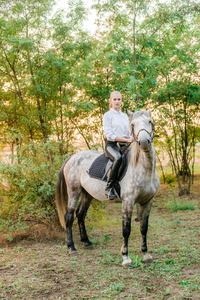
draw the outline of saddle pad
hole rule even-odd
[[[110,164],[110,160],[105,155],[105,153],[103,153],[95,159],[95,160],[92,164],[88,172],[88,173],[90,176],[90,177],[98,179],[105,181],[107,181],[107,177],[105,173],[107,171],[108,171],[106,167],[109,162]],[[119,169],[119,172],[117,180],[120,181],[122,180],[126,173],[128,165],[128,153],[129,151],[126,152],[126,153],[122,155],[122,161],[123,159],[122,165]]]
[[[90,176],[90,177],[102,180],[104,176],[107,163],[108,163],[109,158],[106,157],[104,152],[102,155],[98,156],[92,164],[90,168],[88,173]]]

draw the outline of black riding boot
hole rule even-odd
[[[121,163],[121,156],[120,158],[114,161],[109,175],[108,177],[106,189],[105,191],[106,195],[109,199],[109,200],[113,200],[119,197],[115,194],[115,193],[113,189],[116,179],[118,172],[119,167]]]

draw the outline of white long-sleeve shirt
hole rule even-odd
[[[106,137],[108,141],[115,141],[115,138],[118,137],[127,138],[131,138],[130,132],[130,128],[128,116],[124,113],[120,111],[119,112],[111,108],[109,111],[104,114],[103,119],[103,126]]]

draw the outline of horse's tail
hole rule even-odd
[[[67,187],[64,175],[64,168],[66,164],[70,158],[65,161],[58,174],[56,186],[56,199],[55,201],[58,214],[60,223],[63,228],[64,229],[66,230],[65,216],[68,200]]]

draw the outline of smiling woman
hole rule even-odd
[[[122,101],[122,97],[121,93],[120,93],[116,91],[115,91],[111,93],[110,98],[110,103],[109,107],[114,109],[118,111],[120,110],[120,108]]]

